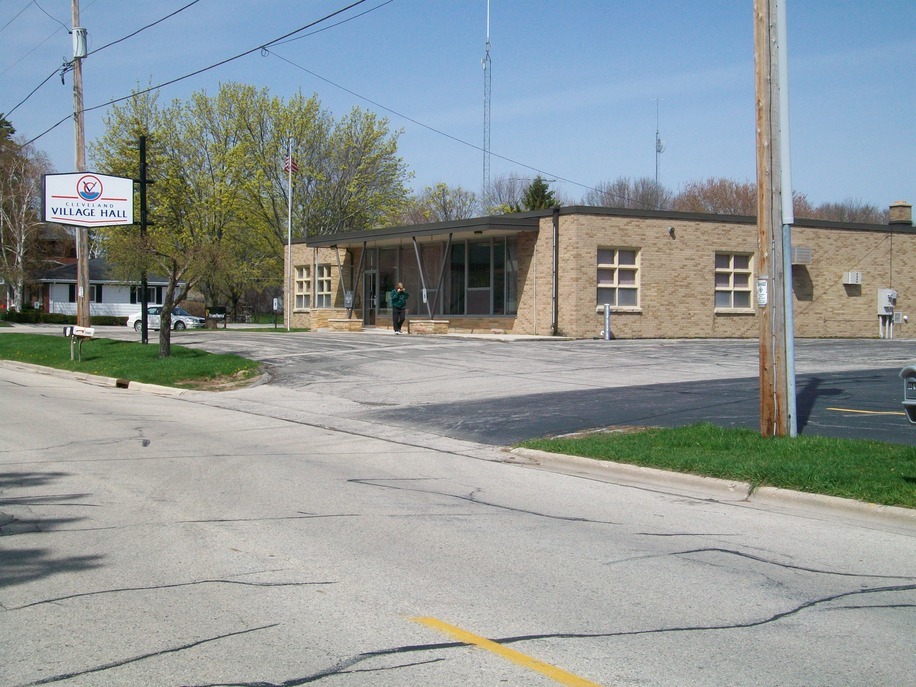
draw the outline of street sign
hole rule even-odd
[[[133,179],[96,174],[88,173],[50,174],[43,176],[43,220],[48,222],[79,226],[94,227],[133,224]]]

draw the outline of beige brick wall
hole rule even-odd
[[[615,338],[757,338],[759,330],[758,312],[717,313],[715,309],[714,269],[716,252],[753,254],[756,279],[757,225],[711,217],[710,221],[580,214],[559,216],[559,301],[558,334],[580,338],[600,337],[604,322],[603,310],[596,311],[597,248],[632,248],[640,251],[640,303],[637,309],[612,309],[610,330]],[[827,337],[874,338],[878,336],[877,289],[891,286],[898,291],[897,311],[911,316],[911,323],[895,325],[895,338],[916,338],[916,237],[912,232],[891,233],[872,229],[799,226],[793,228],[793,245],[811,247],[813,255],[812,265],[793,267],[795,328],[797,337]],[[535,247],[519,240],[520,301],[515,333],[534,333],[537,319],[537,333],[548,334],[551,320],[552,217],[542,218]],[[861,288],[842,285],[843,272],[862,271],[863,281]],[[673,238],[667,228],[674,227]]]
[[[341,285],[337,260],[334,249],[328,248],[312,249],[301,243],[293,243],[292,248],[292,264],[293,268],[292,279],[293,288],[291,293],[284,289],[285,312],[291,313],[291,327],[316,329],[329,327],[329,319],[346,318],[348,312],[344,306],[344,295]],[[295,289],[295,267],[307,265],[311,267],[312,281],[312,303],[315,303],[315,265],[331,265],[331,308],[313,308],[302,310],[295,310],[290,307],[291,298]],[[354,270],[351,264],[352,252],[345,257],[344,251],[340,250],[340,258],[344,273],[344,286],[348,289],[352,288],[350,282]],[[354,317],[358,319],[360,311],[354,311]],[[358,250],[356,255],[359,260]]]
[[[716,252],[754,254],[754,276],[756,280],[757,224],[711,216],[708,220],[697,216],[645,217],[585,212],[559,215],[558,264],[558,335],[582,338],[600,337],[604,322],[603,312],[596,308],[596,264],[598,247],[639,249],[640,308],[615,310],[611,313],[611,331],[615,338],[757,338],[759,327],[754,291],[750,313],[716,313],[714,273]],[[813,264],[793,266],[795,330],[798,337],[876,338],[878,334],[877,289],[891,287],[898,291],[897,311],[910,315],[910,323],[895,325],[896,338],[916,338],[916,235],[909,226],[844,228],[801,222],[792,229],[793,245],[812,248]],[[516,317],[448,317],[450,332],[492,332],[550,335],[552,316],[553,217],[546,216],[539,219],[539,231],[518,233],[518,309]],[[318,249],[317,262],[332,265],[332,286],[335,307],[344,306],[333,249]],[[293,326],[321,327],[322,311],[293,312]],[[293,264],[314,264],[316,253],[302,244],[293,244]],[[862,286],[843,286],[843,272],[862,272]],[[359,246],[351,250],[344,277],[349,289],[353,263],[359,262]],[[361,306],[357,289],[357,317]]]

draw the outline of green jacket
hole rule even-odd
[[[389,304],[391,308],[404,309],[406,306],[409,295],[405,289],[399,293],[397,289],[393,289],[390,293],[389,298]]]

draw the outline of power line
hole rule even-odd
[[[84,108],[83,112],[89,112],[122,102],[187,79],[244,57],[258,51],[269,52],[268,48],[276,44],[362,4],[368,0],[357,0],[349,5],[333,12],[324,17],[285,34],[273,40],[213,64],[190,73],[123,97],[114,99],[90,108]],[[26,145],[33,143],[62,124],[74,115],[70,114],[60,120],[37,136],[28,141]]]
[[[284,40],[275,41],[270,44],[275,46],[283,45],[306,38],[342,25],[355,20],[394,2],[394,0],[385,0],[383,3],[335,23],[303,35]]]
[[[300,70],[371,105],[436,134],[460,144],[510,163],[529,170],[538,174],[545,178],[550,178],[577,186],[587,190],[599,192],[626,200],[626,196],[612,193],[566,178],[553,172],[543,170],[500,154],[489,151],[485,151],[483,147],[472,143],[436,128],[384,105],[350,89],[300,65],[285,57],[265,48],[264,52],[275,57]],[[649,209],[654,209],[654,204],[639,202]]]
[[[145,30],[154,26],[172,17],[194,5],[201,0],[193,0],[193,1],[156,21],[140,28],[128,35],[107,44],[97,49],[87,53],[87,57],[123,41],[133,37]],[[4,114],[8,117],[13,112],[26,102],[46,83],[56,74],[60,73],[63,81],[63,75],[69,71],[72,65],[72,60],[70,61],[65,61],[61,68],[56,69],[47,77],[22,100],[13,107],[9,112]],[[37,3],[32,0],[37,7],[47,14]],[[69,33],[69,28],[62,24],[62,25]]]
[[[32,4],[32,0],[29,0],[23,8],[5,24],[0,28],[0,33],[4,30],[11,24],[28,9],[28,7]]]
[[[586,190],[603,192],[596,188],[491,151],[487,148],[471,143],[390,108],[306,68],[271,50],[270,48],[304,38],[335,27],[388,5],[395,0],[388,0],[355,16],[302,36],[292,37],[366,2],[368,0],[358,0],[351,4],[268,42],[206,67],[146,89],[82,110],[89,112],[128,100],[187,79],[259,51],[266,55],[271,55],[308,74],[389,113],[443,137],[465,146],[536,173],[545,178],[549,178],[576,186]],[[35,142],[71,118],[73,114],[69,114],[26,143],[27,145]],[[615,197],[626,200],[626,196],[610,193]],[[111,43],[93,52],[97,52],[115,43]],[[652,204],[640,203],[651,209]],[[184,8],[189,7],[199,0],[195,0]]]
[[[32,4],[33,4],[43,13],[48,17],[62,26],[64,29],[69,31],[69,28],[62,22],[42,8],[36,0],[32,0]]]
[[[107,48],[117,44],[135,36],[143,31],[152,27],[174,16],[198,3],[201,0],[192,0],[192,2],[157,20],[149,24],[138,29],[132,33],[109,43],[97,49],[87,53],[87,57],[95,54]]]

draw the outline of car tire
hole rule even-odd
[[[179,320],[175,323],[174,328],[176,330],[182,330],[186,329],[186,326],[184,322]]]
[[[142,322],[141,320],[137,320],[134,325],[134,328],[136,332],[141,333],[142,331]]]

